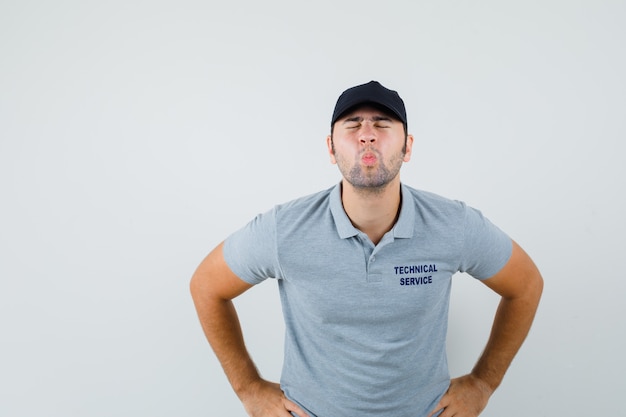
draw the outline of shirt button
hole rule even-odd
[[[375,262],[376,259],[375,256],[372,256],[371,258],[371,262]]]

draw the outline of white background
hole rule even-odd
[[[410,131],[416,136],[413,159],[401,172],[405,183],[477,206],[528,251],[541,269],[547,285],[533,331],[483,416],[496,417],[615,415],[623,410],[625,283],[623,272],[626,226],[624,143],[626,132],[626,4],[622,1],[325,1],[230,1],[86,1],[0,0],[0,416],[240,416],[245,415],[202,334],[188,291],[189,278],[202,258],[228,234],[271,206],[336,184],[340,174],[328,160],[324,143],[334,102],[343,89],[374,79],[400,92],[407,105]],[[469,371],[486,340],[497,299],[474,280],[459,274],[453,287],[448,351],[453,375]],[[278,379],[281,364],[283,325],[274,282],[267,282],[237,300],[249,348],[265,377]]]

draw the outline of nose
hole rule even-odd
[[[364,123],[364,124],[361,129],[360,135],[359,136],[359,140],[361,144],[365,145],[374,143],[376,141],[376,137],[375,130],[369,123]]]

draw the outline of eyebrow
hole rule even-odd
[[[387,121],[391,122],[392,120],[390,117],[382,115],[372,116],[371,120],[375,121]],[[343,123],[356,122],[361,122],[365,119],[364,118],[360,116],[353,116],[355,117],[350,117],[345,119]]]

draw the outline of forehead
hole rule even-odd
[[[391,112],[383,107],[369,104],[363,104],[350,109],[339,118],[338,121],[356,118],[356,117],[365,119],[375,117],[388,118],[394,121],[399,121],[397,117]]]

